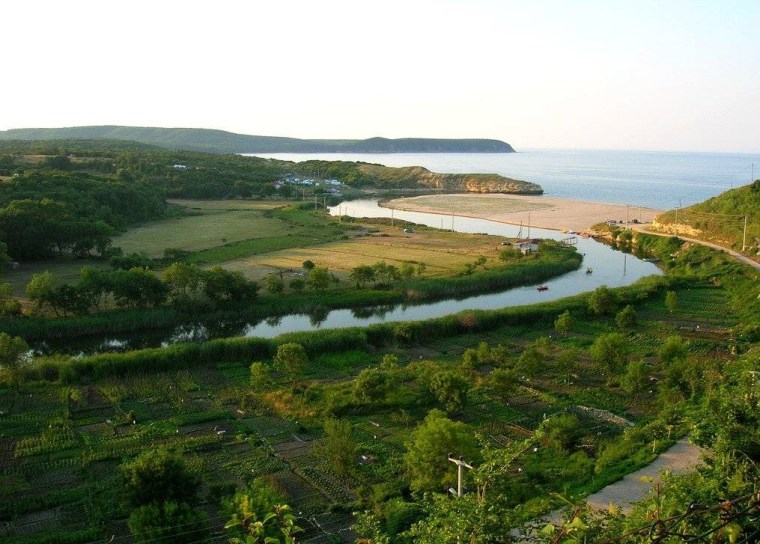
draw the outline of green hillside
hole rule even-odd
[[[756,180],[754,183],[728,191],[708,200],[689,207],[669,211],[657,218],[653,223],[653,229],[712,242],[742,252],[746,255],[756,259],[760,257],[760,180]]]
[[[508,144],[499,140],[485,139],[450,139],[406,138],[398,139],[372,138],[364,140],[337,140],[305,139],[237,134],[220,130],[189,128],[134,127],[120,126],[85,126],[83,127],[14,129],[0,132],[0,140],[56,140],[61,139],[128,140],[167,148],[218,153],[281,153],[285,152],[306,153],[403,153],[417,152],[424,153],[449,152],[507,153],[515,150]]]

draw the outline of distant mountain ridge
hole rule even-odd
[[[183,128],[139,127],[109,125],[56,128],[26,128],[0,131],[0,140],[106,139],[111,140],[129,140],[176,150],[200,151],[215,153],[510,153],[515,151],[507,142],[491,139],[452,139],[410,138],[390,139],[377,137],[363,140],[348,140],[302,139],[282,137],[247,135],[212,129]]]

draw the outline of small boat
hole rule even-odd
[[[545,291],[549,289],[550,288],[546,285],[541,285],[537,287],[538,292],[539,291]]]
[[[586,270],[586,274],[592,274],[593,271],[591,267],[588,267]]]

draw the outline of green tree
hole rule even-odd
[[[625,337],[619,333],[609,333],[597,337],[590,350],[593,360],[599,365],[605,369],[610,379],[614,376],[620,374],[626,367],[627,358],[629,350],[629,344]]]
[[[535,433],[536,438],[545,446],[552,447],[568,451],[580,437],[578,417],[572,414],[558,414],[550,417],[542,421]]]
[[[283,292],[285,288],[285,283],[283,279],[280,275],[275,273],[271,273],[265,277],[264,282],[264,286],[269,293],[277,294]]]
[[[198,511],[187,504],[168,501],[161,503],[152,503],[143,505],[133,510],[128,520],[128,527],[136,542],[141,543],[170,542],[180,544],[189,544],[203,541],[209,534],[208,518],[205,512]]]
[[[33,274],[33,275],[26,287],[26,293],[30,300],[34,302],[37,310],[41,310],[47,305],[52,305],[53,295],[57,286],[57,278],[52,272],[48,271]]]
[[[555,329],[558,333],[564,336],[569,332],[572,326],[573,320],[569,310],[567,310],[558,316],[554,323]]]
[[[270,380],[269,376],[269,372],[265,364],[261,362],[255,362],[251,364],[249,371],[250,375],[249,383],[256,392],[266,388]]]
[[[159,504],[172,501],[179,503],[191,503],[195,500],[200,481],[186,466],[182,457],[179,453],[163,448],[145,450],[135,460],[121,465],[121,471],[124,479],[127,495],[132,505],[137,506],[147,505],[152,503]]]
[[[0,331],[0,366],[7,377],[7,382],[14,386],[18,386],[21,382],[22,372],[22,366],[26,359],[25,354],[29,351],[29,347],[25,341],[19,337],[13,337],[6,333]]]
[[[162,278],[169,288],[171,296],[175,299],[182,298],[187,298],[195,294],[200,288],[202,283],[203,273],[201,269],[195,264],[188,264],[180,262],[175,262],[162,272]]]
[[[305,288],[306,284],[305,280],[299,278],[295,278],[289,281],[289,286],[294,292],[298,293],[302,292]]]
[[[438,401],[443,405],[448,412],[456,412],[462,409],[465,405],[470,387],[469,381],[455,371],[447,370],[434,373],[429,382],[429,386],[430,390]]]
[[[21,302],[13,298],[13,286],[9,283],[0,283],[0,316],[12,316],[19,315],[22,313]]]
[[[209,299],[218,306],[231,305],[235,305],[240,306],[252,303],[255,299],[259,290],[259,286],[256,282],[248,281],[240,271],[229,271],[219,266],[215,266],[210,269],[205,271],[203,275],[204,285],[203,291]]]
[[[323,428],[325,432],[325,436],[320,448],[320,452],[323,458],[328,462],[330,466],[342,474],[349,474],[356,463],[356,455],[357,443],[353,436],[353,430],[349,421],[330,418],[324,421]]]
[[[374,281],[375,277],[375,271],[373,267],[368,265],[359,265],[361,266],[354,267],[349,275],[350,280],[355,283],[357,288],[363,288],[368,283]]]
[[[515,391],[519,382],[518,379],[517,374],[514,369],[502,368],[495,368],[488,376],[487,384],[488,384],[494,392],[501,400],[506,401]]]
[[[637,315],[635,309],[631,305],[627,305],[627,306],[617,313],[615,318],[617,326],[621,329],[628,329],[632,328],[636,325],[637,321]]]
[[[617,298],[614,293],[606,285],[602,285],[595,290],[589,297],[589,308],[597,315],[611,315],[614,311],[617,305]]]
[[[665,299],[665,305],[670,313],[674,313],[677,307],[677,292],[670,290],[666,292]]]
[[[408,280],[414,276],[416,272],[416,268],[413,262],[405,261],[401,265],[399,271],[401,278]]]
[[[628,393],[633,394],[638,394],[646,390],[649,385],[649,369],[644,361],[638,360],[640,361],[633,361],[628,364],[625,374],[621,377],[620,382],[621,388]]]
[[[356,402],[360,404],[368,404],[383,403],[391,385],[386,372],[380,369],[368,368],[362,370],[353,382],[353,396]]]
[[[404,459],[404,464],[409,475],[412,489],[416,491],[441,491],[456,484],[456,468],[448,460],[450,453],[471,462],[478,460],[478,448],[476,440],[466,424],[449,420],[441,410],[431,410],[423,421],[412,433]]]
[[[685,360],[688,354],[689,346],[687,341],[683,340],[680,336],[674,335],[666,338],[658,351],[658,356],[663,362],[670,363],[677,361],[681,361]]]
[[[310,260],[305,260],[302,264],[303,269],[307,271],[307,272],[312,270],[316,266],[314,262]]]
[[[308,274],[306,282],[309,288],[315,291],[324,291],[329,287],[330,277],[328,269],[323,267],[313,267]]]
[[[279,346],[273,361],[274,368],[286,374],[292,380],[298,379],[308,365],[309,360],[303,345],[296,343],[286,343]]]

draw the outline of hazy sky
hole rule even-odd
[[[424,137],[484,137],[502,139],[519,148],[574,148],[760,152],[760,1],[600,0],[428,0],[182,0],[9,0],[2,5],[2,83],[0,89],[0,129],[113,124],[148,126],[217,128],[241,133],[309,138]]]

